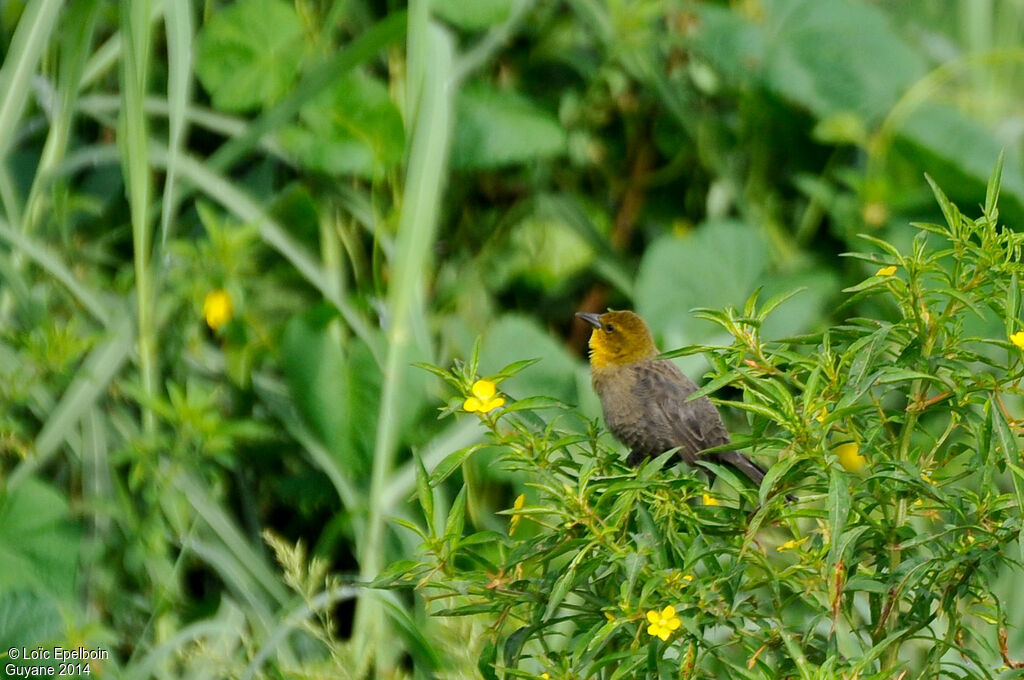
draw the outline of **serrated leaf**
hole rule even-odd
[[[70,519],[68,502],[62,494],[49,484],[33,477],[27,477],[21,484],[0,494],[0,594],[18,589],[33,590],[61,598],[70,597],[74,591],[76,570],[78,566],[80,528]]]
[[[279,141],[302,165],[333,175],[352,175],[371,179],[382,176],[401,162],[405,145],[405,132],[401,115],[391,98],[386,85],[366,74],[352,73],[341,78],[329,88],[303,106],[300,112],[300,124],[283,129],[278,136]]]
[[[216,108],[227,111],[246,111],[271,103],[282,95],[291,85],[297,73],[305,50],[301,23],[292,5],[281,0],[241,0],[215,13],[199,32],[196,45],[196,74],[210,95]]]

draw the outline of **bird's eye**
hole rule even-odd
[[[609,324],[605,324],[603,329],[607,332],[613,332],[615,331],[615,327],[613,325]]]

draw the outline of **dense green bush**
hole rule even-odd
[[[946,677],[992,678],[1005,659],[1007,612],[994,586],[999,572],[1018,563],[1024,476],[1016,434],[1020,426],[1007,409],[1022,393],[1024,337],[1019,314],[1022,236],[997,224],[998,172],[991,182],[982,218],[968,219],[936,188],[947,225],[922,224],[909,253],[871,236],[872,253],[852,255],[879,271],[848,290],[849,302],[868,297],[897,310],[894,321],[856,317],[816,335],[769,342],[760,331],[783,297],[759,305],[755,294],[742,310],[701,311],[734,338],[728,347],[696,346],[666,354],[711,353],[715,370],[702,394],[729,385],[740,389],[741,399],[724,402],[748,414],[750,434],[733,437],[738,445],[772,464],[758,493],[723,466],[703,463],[721,479],[729,500],[718,501],[691,471],[669,470],[671,452],[630,471],[593,426],[584,433],[563,424],[574,417],[537,398],[485,405],[483,419],[506,466],[524,473],[527,492],[514,503],[508,531],[465,532],[465,486],[446,514],[436,512],[431,491],[451,470],[450,463],[419,479],[423,522],[407,526],[423,537],[423,560],[395,564],[385,583],[414,583],[435,616],[477,616],[481,627],[477,648],[483,677],[623,678],[648,677],[840,678]],[[443,377],[468,395],[478,370],[476,358]],[[1006,331],[995,338],[975,335],[992,320]],[[451,454],[462,463],[470,450]]]
[[[1005,147],[1000,210],[1007,225],[1024,224],[1019,121],[1022,18],[1015,3],[938,0],[591,1],[439,0],[388,3],[351,0],[10,0],[0,3],[0,643],[0,649],[83,645],[110,653],[94,670],[109,677],[466,677],[478,671],[473,619],[433,617],[408,593],[366,588],[392,563],[413,558],[422,540],[401,523],[418,523],[417,470],[428,470],[439,517],[463,494],[466,533],[508,530],[501,515],[534,478],[531,470],[504,470],[476,418],[436,419],[440,383],[413,363],[447,366],[478,348],[480,375],[532,357],[541,361],[500,383],[512,404],[543,396],[573,405],[554,425],[590,442],[601,429],[581,357],[586,339],[573,311],[632,307],[649,319],[663,347],[714,347],[678,359],[692,376],[711,368],[731,431],[756,434],[767,460],[788,450],[774,483],[802,496],[794,508],[765,503],[763,528],[784,542],[807,521],[823,478],[809,473],[808,436],[828,430],[831,445],[858,444],[871,467],[851,496],[848,525],[876,511],[860,497],[897,476],[870,451],[903,422],[875,430],[861,411],[814,421],[797,437],[764,414],[742,415],[783,374],[809,383],[810,344],[777,339],[815,335],[852,317],[893,327],[857,353],[892,352],[908,333],[903,289],[840,296],[878,269],[838,255],[863,248],[862,231],[913,254],[913,221],[942,221],[923,176],[926,171],[963,207],[983,203],[989,170]],[[779,375],[759,376],[768,363],[738,364],[729,320],[691,310],[741,308],[756,289],[765,301],[797,289],[756,329]],[[1024,598],[1008,565],[992,583],[1006,618],[1010,659],[1018,657]],[[734,498],[715,509],[676,504],[691,521],[724,532],[755,504]],[[1007,338],[1006,316],[963,311],[962,337]],[[943,287],[900,268],[870,286]],[[992,431],[1015,434],[1018,401],[1004,395]],[[816,533],[797,549],[770,557],[810,563],[825,537]],[[786,383],[795,400],[808,393],[829,408],[830,375],[817,376],[818,392]],[[538,438],[552,411],[507,415]],[[857,324],[828,332],[836,352],[868,331]],[[606,475],[628,475],[600,439],[594,453]],[[703,493],[692,479],[645,471],[685,495]],[[877,532],[862,534],[849,549],[892,544]],[[941,437],[928,409],[912,432]],[[983,516],[966,504],[955,526]],[[539,535],[525,517],[515,537]],[[978,646],[979,664],[995,669],[992,655]],[[972,363],[971,384],[992,387]],[[926,466],[939,485],[954,474]],[[920,361],[911,342],[898,360]],[[988,363],[1001,358],[966,343]],[[870,381],[863,363],[850,379]],[[970,534],[986,546],[989,527]],[[529,506],[547,507],[532,489]],[[774,646],[758,658],[782,658]]]

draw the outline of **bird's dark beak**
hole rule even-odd
[[[575,316],[583,320],[595,328],[599,329],[604,328],[600,320],[600,314],[579,312]]]

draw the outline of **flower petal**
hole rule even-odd
[[[661,613],[661,617],[666,620],[675,617],[676,613],[674,606],[670,605],[664,608]]]
[[[505,404],[506,400],[502,397],[498,397],[488,401],[489,409],[487,410],[493,410],[499,408]]]
[[[675,617],[666,622],[666,627],[670,630],[675,630],[681,627],[681,620],[677,617]]]
[[[663,628],[659,631],[658,636],[663,641],[667,641],[670,634],[670,632],[667,628]]]
[[[849,472],[857,473],[863,471],[866,466],[867,462],[864,456],[859,452],[859,445],[855,442],[847,442],[836,447],[835,452],[838,458],[840,465]]]
[[[468,397],[464,402],[463,409],[468,412],[476,412],[482,410],[482,404],[480,400],[476,397]]]
[[[647,620],[653,625],[656,625],[660,620],[660,616],[656,610],[649,610],[646,615]]]
[[[482,401],[486,401],[493,397],[496,391],[495,383],[487,380],[477,380],[472,387],[473,394]]]

